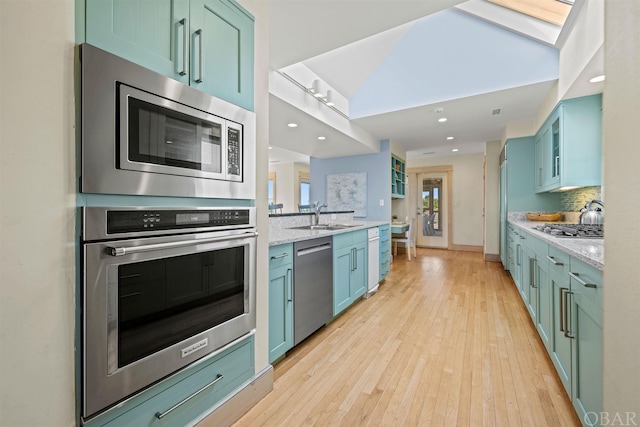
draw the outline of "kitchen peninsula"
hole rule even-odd
[[[369,296],[376,291],[379,282],[385,278],[390,268],[390,227],[388,222],[354,220],[352,211],[286,214],[271,214],[269,220],[269,361],[273,363],[285,356],[286,352],[337,316],[360,298]]]

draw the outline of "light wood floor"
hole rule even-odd
[[[484,262],[482,254],[418,248],[418,258],[408,262],[405,255],[397,257],[387,279],[370,299],[357,302],[330,324],[288,353],[287,357],[275,366],[274,390],[237,422],[235,426],[394,426],[576,426],[580,424],[511,279],[503,270],[501,264]]]

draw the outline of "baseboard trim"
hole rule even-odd
[[[489,254],[485,253],[484,256],[485,261],[490,262],[501,262],[501,259],[499,254]]]
[[[448,248],[451,250],[457,251],[478,252],[483,252],[485,247],[481,246],[469,245],[457,245],[453,244]]]
[[[247,383],[209,413],[194,421],[193,426],[204,427],[224,427],[232,425],[268,394],[273,390],[274,374],[273,366],[269,365],[253,377],[251,381]]]

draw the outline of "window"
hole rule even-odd
[[[268,177],[268,205],[275,204],[276,196],[276,177],[275,172],[269,172]]]
[[[299,205],[309,205],[310,203],[309,197],[310,185],[310,174],[307,172],[299,172],[299,186],[300,198]]]

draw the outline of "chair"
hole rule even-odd
[[[283,204],[281,203],[279,204],[269,204],[268,209],[270,214],[271,213],[282,213]]]
[[[435,231],[434,224],[436,214],[435,212],[433,213],[427,217],[426,224],[426,229],[424,235],[427,236],[433,236],[435,235]]]
[[[409,224],[409,230],[405,232],[404,237],[392,237],[392,242],[394,249],[394,256],[397,256],[397,243],[403,243],[407,250],[407,254],[409,262],[411,259],[411,247],[414,251],[414,257],[417,257],[416,237],[415,224],[415,218],[411,218]]]
[[[302,213],[307,212],[311,212],[312,210],[312,209],[311,205],[308,204],[304,205],[298,204],[299,212]]]

